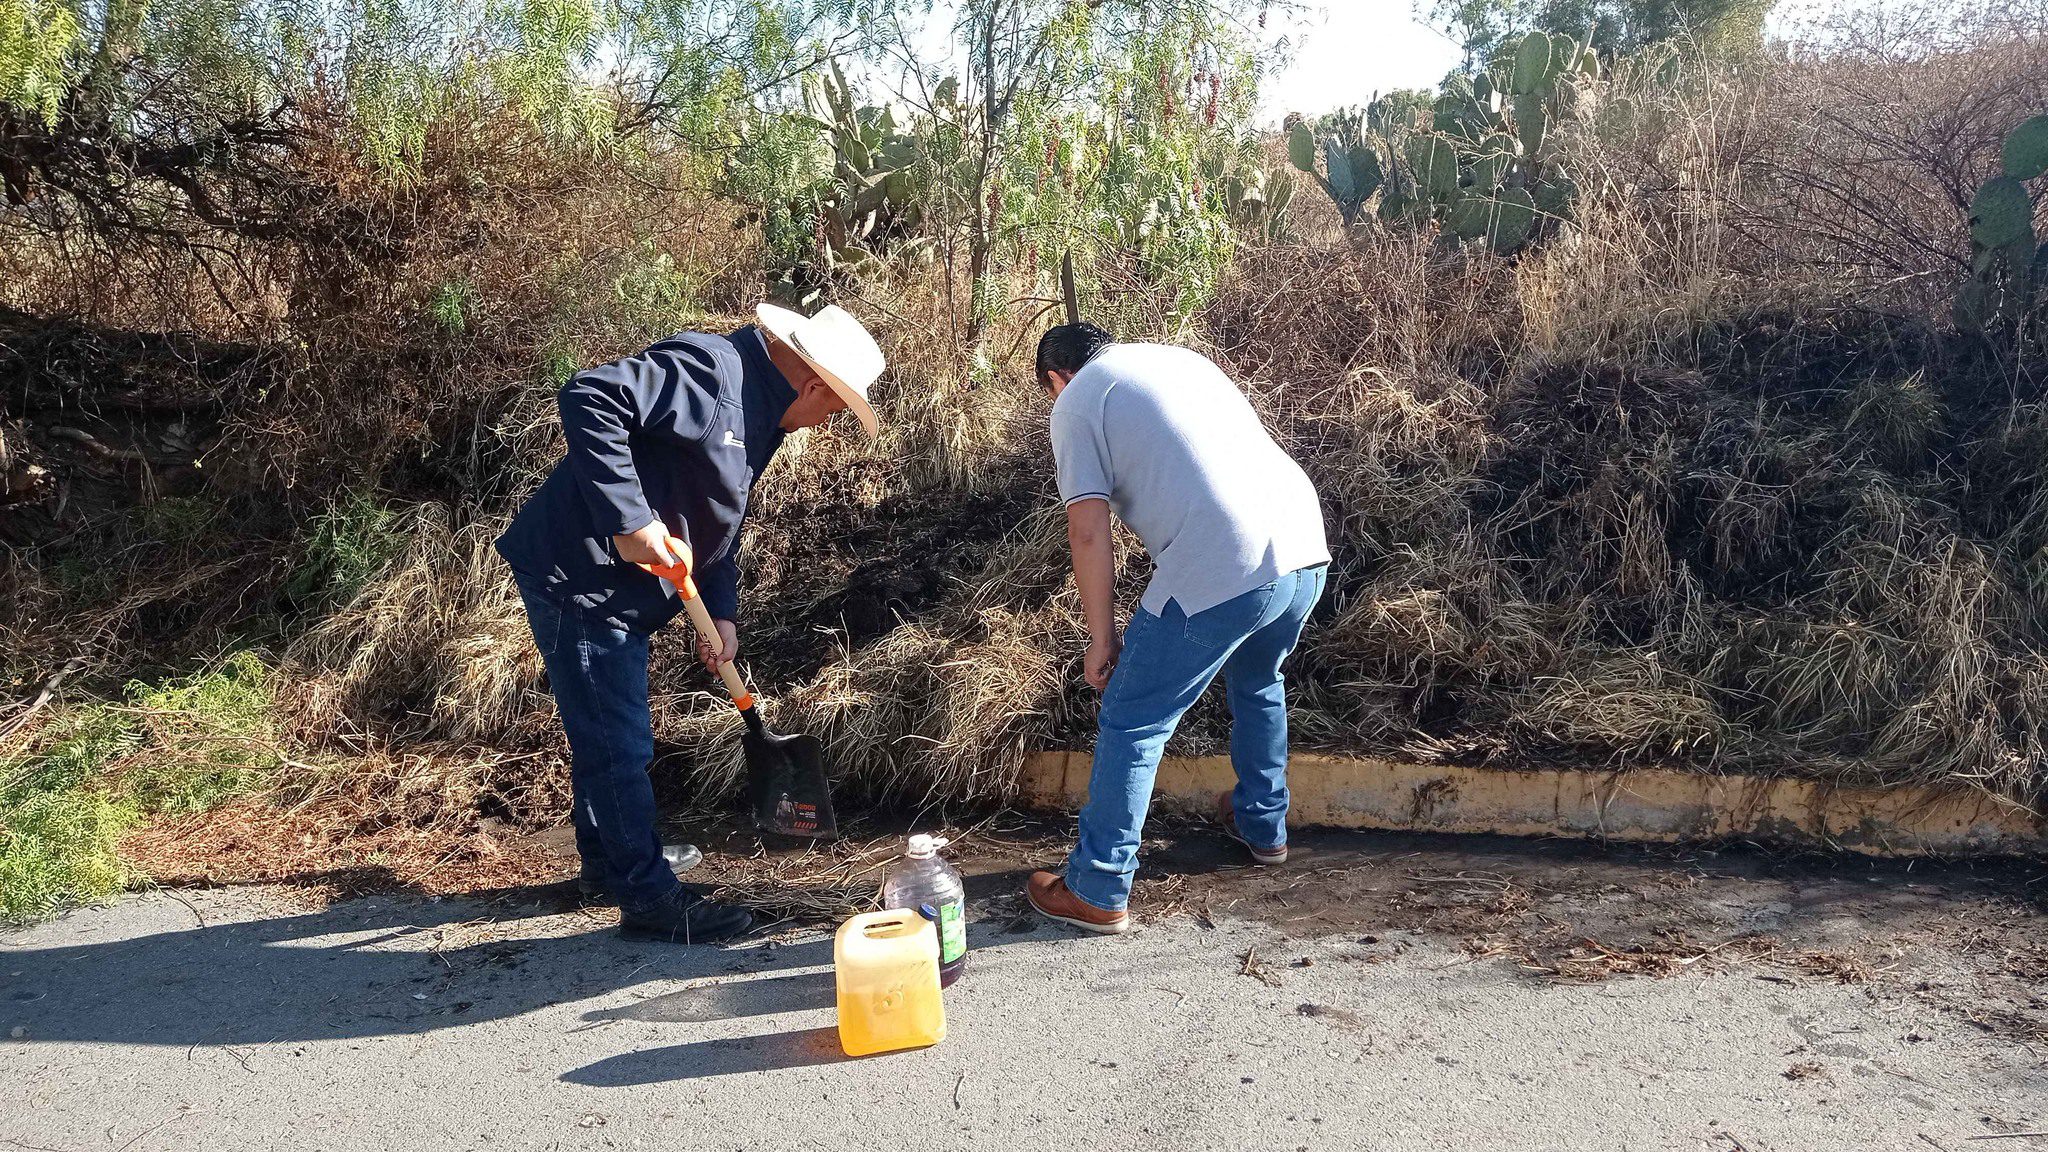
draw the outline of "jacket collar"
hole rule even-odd
[[[742,364],[741,400],[747,459],[750,469],[756,477],[764,470],[785,437],[780,421],[797,396],[794,389],[769,356],[763,337],[755,326],[750,325],[733,332],[729,339],[740,355]]]

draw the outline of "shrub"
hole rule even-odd
[[[256,654],[244,652],[201,674],[127,686],[122,703],[91,704],[48,723],[19,752],[0,761],[0,920],[22,921],[71,904],[104,901],[139,879],[118,858],[120,835],[148,816],[200,811],[261,785],[266,772],[278,764],[269,669]]]

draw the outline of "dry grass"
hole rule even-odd
[[[1336,564],[1330,594],[1294,670],[1295,733],[1304,746],[1501,762],[1563,760],[1821,774],[1859,782],[1951,782],[2034,802],[2048,779],[2048,486],[2039,481],[2048,439],[2039,351],[2005,356],[1942,329],[1940,292],[1955,270],[1928,252],[1963,236],[1961,214],[1926,203],[1928,182],[1976,180],[1986,160],[1966,142],[1935,167],[1902,141],[1936,139],[1949,119],[1933,97],[1866,108],[1869,84],[1913,85],[1925,62],[1889,72],[1864,63],[1790,63],[1666,95],[1632,128],[1587,132],[1569,144],[1591,175],[1576,229],[1516,261],[1443,249],[1428,237],[1389,233],[1248,248],[1192,336],[1231,370],[1322,491]],[[545,372],[630,350],[657,321],[731,327],[758,290],[758,240],[730,206],[696,192],[625,191],[597,164],[567,161],[508,176],[502,195],[471,202],[439,183],[357,209],[419,229],[406,261],[366,271],[376,290],[345,297],[265,278],[260,296],[306,302],[304,344],[232,390],[207,459],[226,524],[166,554],[117,515],[72,531],[119,561],[108,596],[76,597],[51,581],[58,544],[9,565],[9,661],[28,690],[83,653],[111,668],[223,644],[223,627],[273,615],[285,638],[285,729],[293,744],[355,759],[361,769],[292,779],[285,800],[363,836],[428,825],[473,830],[480,812],[536,824],[560,816],[559,742],[517,600],[488,542],[558,452]],[[871,444],[841,426],[794,438],[755,494],[746,547],[745,660],[778,727],[819,734],[846,801],[954,808],[1010,800],[1027,751],[1087,740],[1093,702],[1074,676],[1081,638],[1029,354],[1035,305],[1021,304],[995,323],[983,373],[963,343],[965,288],[917,266],[892,271],[842,299],[875,322],[894,367],[878,395],[887,432]],[[661,773],[687,803],[722,804],[739,781],[738,726],[674,634],[657,641],[653,691]],[[373,487],[396,511],[396,551],[332,604],[279,603],[308,519],[343,478]],[[1873,187],[1919,190],[1912,211],[1850,251],[1835,213],[1795,144],[1844,141]],[[1970,110],[1970,129],[2035,112],[2038,42],[2021,36],[1939,65],[2008,77]],[[649,244],[686,270],[693,316],[630,315],[615,282]],[[1151,302],[1127,271],[1100,267],[1089,277],[1108,312],[1143,318]],[[77,300],[83,281],[48,264],[16,296]],[[459,332],[426,320],[452,284],[477,293]],[[1215,744],[1225,718],[1212,700],[1183,729],[1189,749]],[[159,297],[195,328],[218,322],[185,288]],[[448,140],[450,170],[506,164]],[[104,319],[157,317],[123,295]],[[1788,126],[1787,106],[1817,100],[1815,118]],[[1127,555],[1123,591],[1135,592],[1144,561]]]

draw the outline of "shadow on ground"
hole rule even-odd
[[[458,899],[386,894],[275,915],[276,890],[141,899],[117,917],[86,911],[0,938],[0,1008],[31,1044],[63,1041],[196,1047],[419,1035],[678,981],[676,990],[588,1013],[578,1030],[632,1023],[695,1024],[831,1008],[831,941],[806,925],[789,937],[724,948],[631,943],[617,938],[604,912],[577,908],[565,885],[493,890]],[[1848,981],[1911,968],[1911,955],[1931,943],[1981,957],[2015,987],[2014,1029],[2036,1029],[2048,964],[2034,867],[2008,862],[1898,864],[1843,857],[1790,859],[1746,851],[1640,851],[1548,842],[1347,833],[1302,834],[1289,867],[1254,870],[1200,826],[1173,828],[1147,846],[1147,870],[1133,902],[1140,918],[1186,915],[1205,928],[1224,916],[1261,921],[1281,937],[1351,936],[1366,948],[1399,949],[1408,935],[1446,938],[1476,959],[1510,957],[1533,979],[1652,974],[1710,955],[1797,962]],[[796,1030],[739,1039],[711,1039],[620,1054],[563,1075],[570,1083],[623,1086],[841,1060],[833,1033],[810,1017]],[[974,955],[1062,932],[1033,918],[1017,896],[1030,866],[1056,862],[1056,839],[967,852]]]

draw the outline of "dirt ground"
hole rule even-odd
[[[1759,980],[1823,979],[1911,996],[2048,1057],[2048,872],[2037,862],[2012,860],[1884,861],[1854,856],[1783,852],[1747,844],[1667,848],[1552,840],[1321,831],[1298,834],[1286,868],[1256,868],[1206,823],[1162,817],[1151,826],[1132,906],[1141,919],[1183,917],[1207,927],[1223,916],[1255,920],[1296,939],[1354,934],[1361,963],[1384,963],[1424,937],[1476,958],[1506,958],[1533,979],[1595,982],[1622,975],[1662,977],[1695,970],[1739,970]],[[768,933],[826,926],[872,905],[908,830],[942,830],[908,815],[864,815],[838,843],[768,842],[728,821],[672,822],[664,838],[702,845],[706,861],[685,879],[756,910]],[[165,885],[285,880],[284,889],[314,902],[373,893],[434,897],[536,893],[569,909],[576,862],[568,828],[503,838],[488,849],[434,846],[441,866],[395,872],[371,854],[330,869],[265,870],[260,860],[229,860],[210,840],[197,868],[188,854],[176,868],[151,867]],[[1057,866],[1070,846],[1071,820],[1007,814],[949,828],[948,857],[967,875],[974,919],[996,933],[1025,931],[1033,921],[1019,894],[1031,869]],[[1244,964],[1253,975],[1288,958],[1252,956]],[[580,913],[606,922],[604,908]]]

